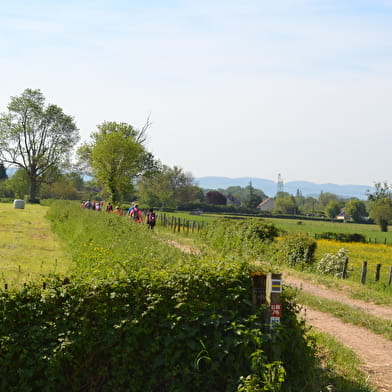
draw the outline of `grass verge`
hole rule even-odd
[[[325,313],[329,313],[345,322],[361,327],[365,328],[391,341],[392,341],[392,321],[381,319],[365,313],[361,310],[352,307],[339,302],[315,296],[300,290],[296,290],[296,297],[299,303]]]
[[[365,374],[360,371],[360,361],[353,351],[337,341],[331,336],[327,334],[312,330],[308,334],[315,342],[318,350],[318,354],[322,367],[319,376],[320,384],[324,386],[333,385],[336,391],[355,392],[370,392],[375,390],[368,384]]]

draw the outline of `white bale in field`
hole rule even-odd
[[[16,209],[24,209],[25,205],[25,201],[20,199],[15,199],[13,203],[13,207]]]

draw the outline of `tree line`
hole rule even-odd
[[[148,128],[151,124],[149,118],[141,129],[137,129],[130,124],[107,121],[97,125],[97,129],[90,134],[90,139],[76,148],[80,139],[79,132],[73,117],[64,113],[57,105],[45,103],[45,98],[40,90],[26,89],[20,95],[12,97],[6,111],[0,115],[0,197],[7,198],[28,196],[29,202],[39,202],[39,198],[53,198],[72,199],[91,198],[119,203],[137,199],[141,203],[156,207],[175,208],[184,203],[205,203],[215,205],[228,205],[257,211],[258,205],[268,197],[262,190],[256,189],[250,184],[243,188],[238,186],[215,190],[204,190],[197,186],[192,174],[177,166],[171,167],[167,166],[149,152],[146,145]],[[390,185],[386,183],[377,183],[375,193],[369,193],[367,202],[356,199],[345,199],[330,193],[322,193],[317,197],[304,197],[299,189],[295,196],[281,191],[274,197],[274,213],[320,215],[334,218],[343,210],[355,222],[363,221],[369,217],[380,225],[381,230],[386,231],[392,220],[392,194]],[[16,168],[16,173],[8,178],[5,165]],[[72,161],[71,157],[76,151],[76,160]]]

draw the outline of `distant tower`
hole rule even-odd
[[[277,191],[278,195],[279,193],[283,193],[284,191],[283,180],[280,173],[278,174]]]

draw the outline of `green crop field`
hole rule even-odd
[[[311,220],[291,219],[265,218],[265,220],[274,223],[279,228],[289,232],[296,232],[301,231],[313,236],[324,232],[345,233],[358,233],[364,235],[369,242],[384,243],[392,244],[392,232],[387,232],[385,233],[381,232],[378,226],[374,224],[338,223],[340,222],[322,221]]]
[[[291,233],[300,232],[305,233],[312,237],[325,232],[340,233],[357,233],[363,235],[368,242],[367,243],[347,242],[342,242],[331,240],[317,239],[316,261],[320,260],[326,253],[336,254],[340,249],[344,248],[347,252],[349,259],[349,279],[358,282],[361,278],[362,261],[367,261],[368,265],[368,275],[367,282],[373,284],[375,279],[376,264],[382,264],[381,270],[380,281],[377,286],[384,290],[389,278],[389,269],[392,264],[392,232],[381,232],[378,225],[368,224],[343,223],[327,221],[271,218],[252,218],[248,216],[244,216],[228,214],[206,213],[196,216],[184,212],[182,213],[168,214],[178,218],[207,223],[217,219],[228,219],[232,220],[251,219],[262,220],[266,222],[272,223],[284,233]]]

